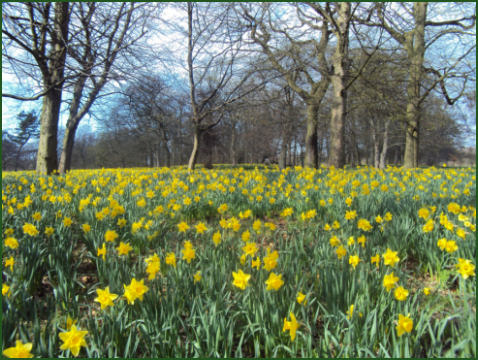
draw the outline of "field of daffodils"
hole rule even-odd
[[[74,170],[66,175],[40,176],[32,172],[2,173],[2,331],[3,355],[10,357],[357,357],[476,357],[476,295],[475,272],[476,244],[476,194],[475,169],[436,167],[411,170],[393,167],[382,170],[367,167],[340,169],[322,167],[318,169],[252,166],[232,167],[219,165],[209,170],[200,168],[190,174],[184,167],[86,170]]]

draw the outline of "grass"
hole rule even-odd
[[[476,222],[475,171],[470,168],[451,169],[429,168],[410,170],[392,167],[382,170],[364,167],[343,170],[291,168],[281,171],[275,167],[239,166],[217,166],[209,170],[200,168],[190,175],[185,168],[75,170],[64,176],[38,176],[30,172],[2,174],[3,263],[14,258],[13,272],[8,266],[3,267],[2,335],[3,349],[14,346],[16,340],[32,344],[31,353],[38,357],[74,356],[58,335],[68,333],[67,318],[75,319],[77,328],[88,332],[77,356],[86,357],[476,357],[474,260],[476,255],[475,228]],[[125,299],[125,288],[132,280],[143,281],[148,290],[131,304]],[[97,290],[107,288],[118,296],[108,308],[100,309]],[[251,276],[244,291],[233,285],[233,273],[240,270]],[[396,328],[400,313],[413,321],[413,328],[399,336]],[[147,259],[155,253],[159,258],[160,270],[149,279]],[[285,283],[276,290],[266,290],[270,273],[281,275]],[[294,340],[289,331],[284,331],[284,320],[291,321],[291,312],[298,320],[298,329]],[[383,284],[384,276],[392,273],[399,278],[394,288],[387,292]],[[189,263],[182,258],[186,241],[190,241],[196,255]],[[394,266],[385,265],[383,257],[389,248],[399,259]],[[278,251],[277,265],[272,269],[265,269],[268,254]],[[455,242],[456,249],[441,250],[436,244],[442,238]],[[396,299],[393,292],[399,285],[409,291],[403,302]],[[133,249],[126,255],[118,255],[119,242],[128,243]],[[246,242],[258,248],[253,256],[244,256]],[[470,260],[471,267],[459,272],[458,259]],[[105,240],[106,231],[115,231],[118,236],[112,243]],[[370,231],[358,228],[360,218],[372,224]],[[171,252],[175,254],[177,266],[168,265],[165,260]],[[18,248],[6,247],[8,237],[18,240]],[[24,224],[32,224],[39,234],[28,234]],[[419,209],[428,209],[428,218],[418,217]],[[336,253],[340,245],[347,252],[341,259]],[[218,231],[222,241],[216,246],[212,239]],[[349,262],[355,254],[360,260],[355,268]],[[356,218],[345,219],[347,211],[356,211]],[[296,299],[299,291],[307,296],[301,304]],[[183,221],[190,228],[182,233],[178,226]],[[204,223],[207,230],[198,233],[195,226]],[[379,265],[371,263],[371,258],[379,254]],[[106,246],[105,260],[97,251]],[[433,222],[433,229],[425,230],[426,221]],[[332,247],[331,240],[335,235],[340,243]],[[194,277],[199,271],[202,277],[198,282]],[[282,211],[291,208],[291,214],[286,216]],[[260,268],[253,267],[253,261],[261,263]]]

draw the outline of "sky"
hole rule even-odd
[[[15,129],[17,124],[16,117],[22,111],[27,111],[34,110],[39,114],[41,110],[41,99],[34,101],[20,101],[9,98],[2,97],[2,129],[10,132]],[[183,49],[186,45],[184,39],[180,34],[168,33],[164,33],[149,40],[148,45],[160,49],[166,44],[168,48],[171,52],[181,54]],[[476,112],[469,109],[461,102],[455,106],[454,111],[460,113],[465,121],[466,126],[471,130],[470,135],[466,138],[465,142],[467,146],[475,146],[476,142]],[[19,82],[15,75],[5,72],[2,58],[2,92],[7,92],[22,95],[30,95],[34,92],[25,92],[19,84]],[[180,11],[171,6],[166,7],[160,16],[174,26],[178,19],[184,19],[185,15],[184,11]],[[97,127],[96,121],[87,115],[82,121],[81,125],[86,125],[90,127],[93,132]],[[177,76],[185,76],[185,70],[180,63],[177,63],[174,70]],[[65,126],[67,115],[65,110],[65,106],[62,106],[62,113],[60,117],[60,127]],[[164,64],[158,63],[151,66],[159,70]],[[22,86],[27,81],[22,78]],[[67,93],[64,98],[68,97]]]

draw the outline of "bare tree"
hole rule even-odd
[[[301,97],[307,106],[307,112],[305,145],[306,149],[305,158],[305,166],[312,167],[318,167],[317,128],[317,116],[320,104],[325,95],[330,81],[329,70],[325,55],[330,34],[327,21],[316,22],[317,19],[313,19],[297,6],[297,18],[301,25],[280,24],[274,21],[274,12],[271,4],[264,3],[258,7],[249,6],[242,6],[243,17],[249,24],[251,37],[254,42],[259,45],[273,67],[286,78],[289,87]],[[304,40],[296,33],[303,34],[302,28],[303,24],[307,27],[307,31],[317,31],[320,35],[320,41],[315,40],[319,36],[310,36]]]
[[[73,89],[63,143],[59,166],[59,173],[65,173],[70,168],[76,130],[81,120],[88,112],[104,87],[112,78],[118,79],[120,71],[125,72],[127,67],[131,67],[129,62],[125,62],[125,56],[130,56],[133,46],[145,33],[144,23],[148,20],[147,12],[152,9],[143,9],[146,4],[124,3],[93,3],[78,3],[72,15],[72,23],[70,30],[72,37],[68,51],[69,59],[68,65],[72,71],[79,73],[73,85]]]
[[[444,37],[453,36],[455,40],[468,36],[476,36],[472,30],[475,26],[476,12],[476,5],[463,4],[460,11],[452,11],[448,12],[440,11],[441,15],[457,17],[439,21],[430,19],[429,4],[416,2],[395,4],[391,3],[376,3],[374,14],[370,13],[367,19],[361,19],[362,23],[370,26],[383,28],[404,48],[408,58],[408,71],[409,75],[407,87],[406,137],[404,161],[404,166],[408,168],[418,167],[420,117],[422,104],[430,93],[439,85],[441,90],[449,105],[454,104],[464,92],[466,81],[462,81],[463,85],[456,96],[451,99],[446,86],[446,80],[451,78],[455,81],[461,77],[466,80],[467,75],[460,75],[457,68],[463,61],[476,47],[476,42],[461,49],[461,55],[457,57],[449,55],[450,62],[440,63],[438,67],[426,64],[426,52],[430,50],[431,46]],[[429,83],[424,82],[425,74],[431,74],[434,80]],[[470,10],[474,11],[472,15],[468,15]]]
[[[42,108],[40,118],[40,136],[36,168],[37,172],[49,174],[57,168],[57,134],[64,79],[65,63],[68,44],[68,28],[70,20],[70,4],[63,2],[55,3],[41,3],[3,4],[2,25],[2,56],[16,66],[34,67],[32,76],[36,75],[35,70],[39,70],[41,77],[41,91],[36,95],[29,97],[3,93],[2,96],[9,97],[24,101],[35,100],[42,97]],[[30,55],[25,62],[14,56],[18,48]]]
[[[242,32],[234,28],[234,14],[231,4],[223,5],[211,4],[187,3],[187,68],[189,84],[189,93],[191,108],[191,120],[193,127],[193,147],[188,163],[188,171],[194,170],[197,159],[202,134],[218,125],[224,115],[226,107],[247,94],[262,86],[262,84],[244,89],[244,86],[252,72],[244,70],[244,63],[240,58],[242,38]],[[220,21],[211,22],[207,19],[212,15]],[[242,62],[242,72],[238,72]]]

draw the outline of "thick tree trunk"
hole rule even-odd
[[[40,135],[37,155],[36,172],[43,174],[50,174],[57,169],[58,162],[57,153],[57,141],[58,125],[62,95],[62,84],[66,54],[66,47],[68,39],[69,9],[69,3],[65,2],[57,2],[55,5],[55,21],[54,30],[52,33],[52,45],[54,53],[49,65],[49,74],[43,81],[46,88],[54,86],[43,98],[42,109],[40,119]]]
[[[331,114],[330,137],[330,147],[329,164],[341,169],[345,164],[344,149],[344,136],[346,109],[346,86],[348,55],[348,38],[350,15],[350,3],[342,2],[339,5],[337,24],[338,29],[337,42],[334,54],[332,58],[333,66],[333,72],[331,79],[333,90],[333,96]]]
[[[306,167],[317,168],[318,164],[318,160],[317,127],[318,123],[317,122],[318,106],[314,104],[307,104],[306,130],[305,141],[306,148],[305,157],[305,161],[304,166]]]
[[[64,136],[63,141],[63,146],[60,158],[59,169],[59,173],[63,174],[67,172],[67,171],[71,169],[71,162],[73,151],[74,141],[77,128],[79,122],[74,122],[66,127]]]
[[[57,155],[57,143],[58,125],[61,102],[61,90],[53,90],[43,97],[42,109],[40,119],[40,134],[37,157],[36,171],[41,174],[50,174],[57,169],[58,162]]]
[[[188,171],[190,172],[194,170],[197,160],[198,153],[200,144],[200,139],[201,133],[199,127],[200,126],[195,126],[194,132],[193,135],[193,147],[188,163]]]
[[[410,32],[406,34],[405,50],[406,49],[409,62],[409,77],[407,87],[407,98],[406,123],[404,165],[405,168],[414,168],[418,167],[419,135],[420,109],[421,97],[420,88],[422,77],[425,48],[425,41],[424,37],[426,16],[427,12],[427,3],[414,3],[414,8],[415,28]]]
[[[281,144],[281,149],[280,151],[278,164],[280,169],[284,169],[286,167],[287,151],[287,143],[285,138],[283,136]]]

